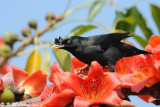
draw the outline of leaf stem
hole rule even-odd
[[[70,15],[74,12],[78,10],[83,8],[88,7],[88,4],[95,1],[99,1],[97,0],[88,0],[88,1],[83,3],[76,7],[66,12],[65,11],[64,17],[68,17]]]
[[[73,0],[68,0],[68,2],[64,10],[63,14],[65,14],[67,11],[72,1]]]
[[[64,25],[65,24],[66,24],[76,21],[84,21],[88,22],[88,19],[80,18],[74,18],[76,19],[72,19],[65,21],[64,21],[61,23],[55,25],[51,30],[54,30]],[[110,32],[112,32],[112,28],[111,30],[109,27],[98,21],[93,20],[90,22],[98,25],[99,25],[104,29],[105,29]]]

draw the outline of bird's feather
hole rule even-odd
[[[123,39],[130,37],[129,35],[128,37],[129,32],[125,32],[127,33],[113,33],[101,35],[97,35],[95,36],[89,37],[90,40],[88,41],[92,41],[89,43],[92,44],[94,46],[100,45],[102,50],[104,50],[108,48],[110,46],[121,41]]]

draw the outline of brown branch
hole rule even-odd
[[[0,68],[4,63],[5,62],[10,58],[15,56],[19,53],[18,52],[22,51],[25,47],[32,43],[35,37],[37,36],[38,37],[42,35],[49,30],[50,30],[50,28],[58,22],[62,20],[63,20],[63,16],[61,16],[57,17],[55,20],[48,22],[48,23],[44,29],[40,31],[37,31],[35,35],[29,38],[25,41],[24,41],[20,47],[16,50],[11,52],[7,57],[2,57],[0,60]]]
[[[29,105],[34,103],[41,102],[41,99],[39,95],[38,97],[36,97],[26,100],[18,102],[9,103],[2,107],[20,107],[29,106]]]

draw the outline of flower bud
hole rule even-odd
[[[0,46],[0,56],[2,56],[6,57],[9,53],[11,49],[8,45],[4,44]]]
[[[48,12],[46,15],[46,19],[47,21],[51,21],[55,19],[56,19],[56,17],[53,12]]]
[[[8,86],[8,87],[3,90],[5,91],[6,90],[10,90],[14,88],[14,87],[15,86],[12,85]]]
[[[24,94],[22,98],[19,100],[21,101],[25,100],[30,99],[33,97],[28,94]]]
[[[29,21],[29,27],[35,29],[37,28],[37,21],[33,19]]]
[[[13,88],[12,91],[14,93],[16,101],[18,101],[23,97],[25,90],[25,88],[23,87],[15,87],[17,88]]]
[[[17,41],[19,40],[19,39],[18,35],[10,32],[8,32],[4,35],[4,39],[5,43],[11,46]]]
[[[10,102],[10,103],[15,101],[15,97],[12,91],[10,90],[4,90],[4,91],[1,96],[0,99],[0,101],[5,103]]]
[[[31,35],[31,29],[29,28],[23,28],[22,31],[22,35],[25,37],[30,37]]]

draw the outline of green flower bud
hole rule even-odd
[[[5,43],[11,46],[13,46],[14,43],[19,40],[19,39],[18,35],[10,32],[8,32],[4,35],[4,39]]]
[[[8,56],[9,53],[11,49],[8,45],[4,44],[0,46],[0,56],[4,56],[4,57]]]
[[[37,21],[33,19],[29,21],[29,27],[32,28],[36,29],[37,27]]]
[[[12,85],[8,86],[8,87],[3,90],[5,91],[6,90],[10,90],[14,88],[14,87],[15,86]]]
[[[31,35],[31,29],[29,28],[23,28],[22,31],[22,35],[25,37],[30,37]]]
[[[0,99],[0,101],[5,103],[6,104],[7,102],[11,102],[10,103],[15,101],[15,97],[12,91],[10,90],[4,90],[4,91],[1,96]]]
[[[46,15],[46,20],[49,21],[55,20],[56,18],[55,14],[52,12],[48,12]]]

